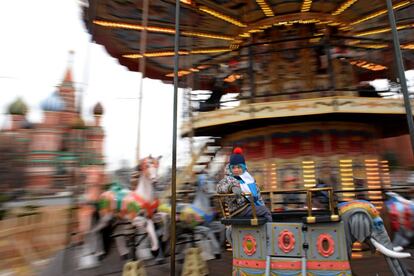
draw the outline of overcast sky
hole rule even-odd
[[[20,95],[29,106],[29,119],[33,122],[39,122],[43,114],[39,104],[54,91],[61,82],[68,63],[68,51],[74,50],[73,72],[75,84],[78,90],[85,84],[83,95],[83,114],[85,119],[92,121],[91,110],[96,102],[101,102],[105,110],[103,124],[106,133],[105,152],[108,169],[118,168],[121,160],[126,159],[132,166],[135,162],[137,134],[138,100],[140,77],[138,73],[129,71],[108,54],[102,46],[90,43],[90,38],[81,19],[80,7],[77,0],[25,0],[21,1],[0,1],[0,34],[1,38],[0,49],[0,128],[7,126],[9,119],[5,113],[8,105]],[[144,83],[141,156],[151,155],[164,155],[163,164],[168,166],[171,162],[172,128],[173,109],[172,105],[173,93],[173,86],[164,84],[159,81],[146,79]]]

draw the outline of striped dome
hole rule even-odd
[[[65,104],[57,92],[55,92],[47,98],[42,102],[41,106],[44,111],[56,111],[54,112],[62,111],[64,110]]]

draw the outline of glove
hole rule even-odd
[[[232,191],[237,197],[241,197],[242,191],[240,187],[238,186],[234,186],[232,187]]]

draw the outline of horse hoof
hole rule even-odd
[[[151,253],[154,258],[158,256],[159,250],[159,249],[155,250],[151,250]]]

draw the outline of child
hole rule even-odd
[[[256,211],[257,217],[261,217],[266,218],[267,222],[272,222],[272,215],[265,205],[263,200],[260,194],[260,190],[253,177],[248,172],[244,157],[243,157],[241,148],[238,147],[233,150],[228,167],[229,173],[217,184],[217,193],[225,194],[228,193],[234,193],[237,197],[232,197],[227,200],[229,211],[231,216],[247,216],[251,217],[253,214],[251,203],[242,196],[242,193],[251,193],[253,197]]]

